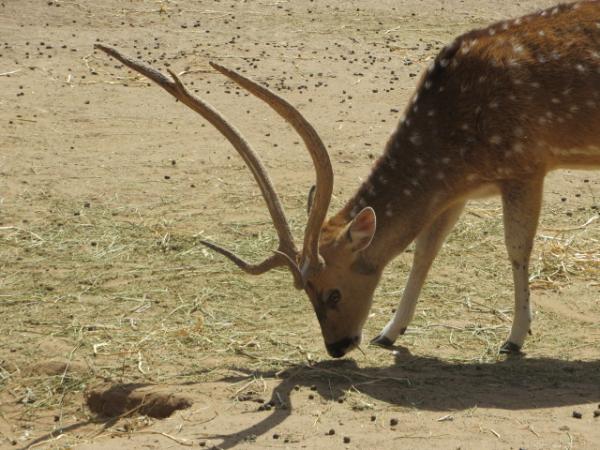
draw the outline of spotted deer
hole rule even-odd
[[[250,168],[264,197],[279,238],[278,250],[261,262],[253,265],[214,243],[202,242],[249,273],[260,274],[280,265],[290,268],[296,288],[306,291],[318,319],[328,353],[337,359],[358,346],[383,268],[415,240],[414,262],[396,314],[372,342],[389,347],[405,331],[414,315],[417,299],[433,260],[469,199],[497,194],[501,195],[506,245],[513,272],[515,308],[511,332],[499,351],[506,353],[520,352],[532,321],[528,277],[528,267],[541,206],[544,175],[558,168],[592,168],[600,166],[600,1],[585,1],[556,7],[466,33],[443,49],[424,73],[404,115],[369,176],[340,211],[326,221],[333,185],[333,170],[325,147],[313,127],[293,106],[268,89],[235,72],[217,64],[211,66],[265,102],[290,124],[304,141],[316,168],[316,186],[305,231],[302,252],[296,247],[282,207],[262,161],[236,129],[213,108],[189,92],[171,70],[171,78],[104,45],[95,46],[150,79],[209,121],[229,140]]]

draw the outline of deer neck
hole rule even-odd
[[[361,259],[364,264],[379,271],[406,248],[438,215],[457,199],[464,188],[464,180],[451,170],[450,158],[445,157],[439,142],[425,142],[425,136],[418,135],[403,123],[391,137],[382,156],[376,163],[371,173],[340,213],[343,222],[350,222],[359,211],[368,206],[373,208],[376,214],[377,222],[375,235],[369,247],[362,252]]]

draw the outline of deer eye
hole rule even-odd
[[[327,306],[331,307],[335,307],[339,302],[341,299],[341,293],[338,289],[334,289],[329,292],[329,293],[326,300]]]

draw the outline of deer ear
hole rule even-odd
[[[349,225],[346,234],[347,239],[353,251],[359,251],[364,249],[369,246],[375,233],[376,227],[376,216],[374,210],[370,207],[366,207],[359,212]]]

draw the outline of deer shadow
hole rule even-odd
[[[360,368],[353,359],[325,361],[310,365],[292,366],[282,372],[245,372],[249,375],[267,378],[282,378],[281,382],[272,390],[270,403],[274,407],[271,414],[251,427],[226,435],[212,435],[211,439],[222,439],[217,448],[224,449],[233,448],[252,435],[257,436],[267,433],[286,420],[293,410],[292,393],[299,388],[309,388],[326,400],[335,401],[343,400],[346,390],[353,388],[374,399],[396,406],[406,406],[429,411],[448,411],[463,410],[475,407],[515,410],[524,409],[557,407],[592,402],[600,402],[600,361],[568,361],[550,358],[512,358],[486,363],[451,362],[431,357],[414,357],[405,349],[399,348],[393,366]],[[232,382],[241,381],[244,376],[224,377],[222,381]],[[238,373],[245,370],[235,367]]]

